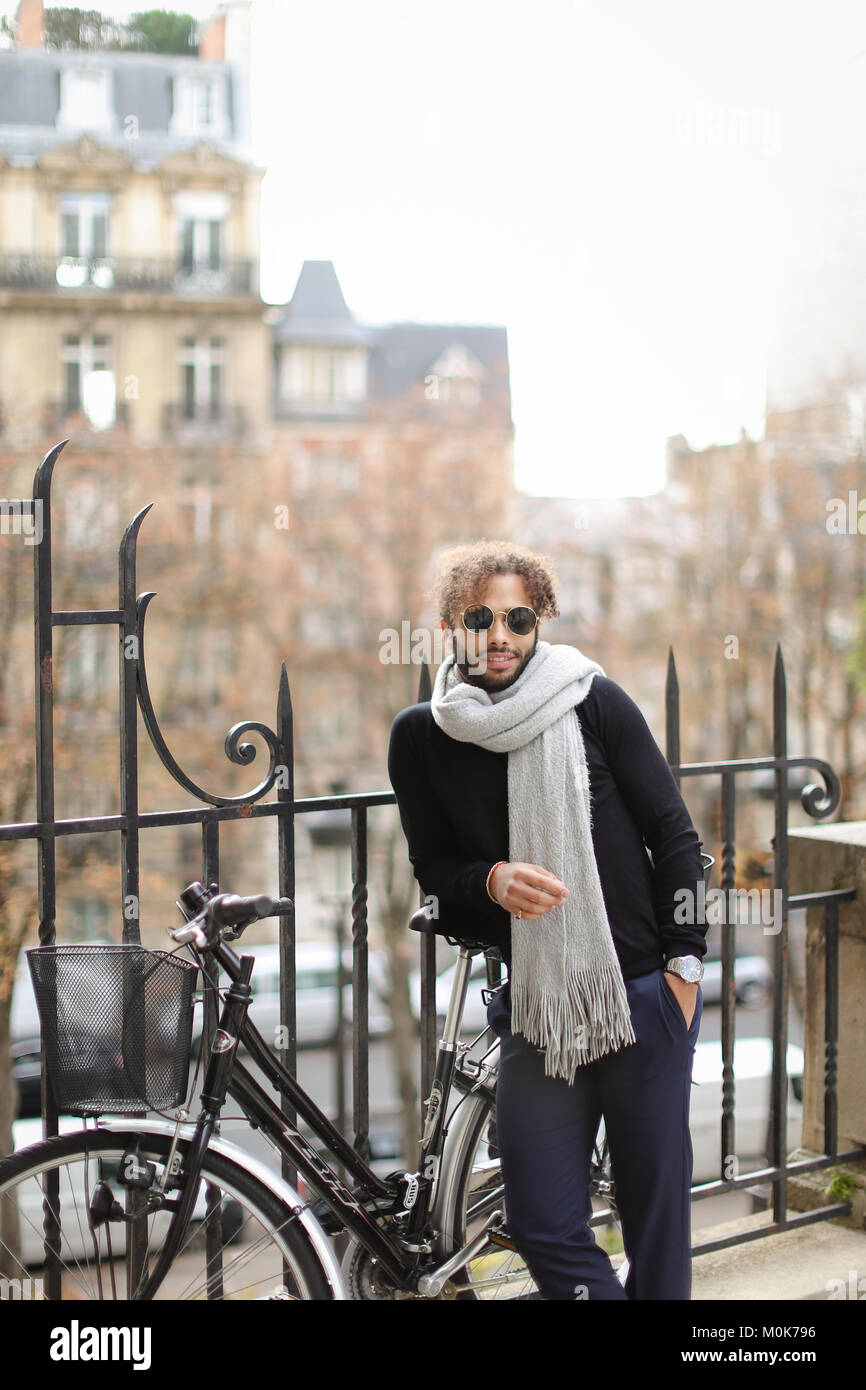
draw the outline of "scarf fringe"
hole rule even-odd
[[[573,1085],[577,1068],[636,1041],[623,980],[618,966],[573,971],[567,976],[562,993],[540,995],[511,975],[511,1031],[524,1036],[528,1042],[545,1049],[545,1075],[561,1078]]]

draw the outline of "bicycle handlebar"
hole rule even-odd
[[[219,894],[207,900],[198,914],[181,927],[166,929],[171,939],[180,945],[191,943],[200,947],[207,947],[224,929],[233,929],[238,934],[254,921],[285,914],[292,909],[292,900],[288,898],[274,900],[267,895],[243,896],[225,893]]]
[[[244,897],[232,894],[220,894],[208,904],[208,911],[212,921],[218,925],[232,927],[249,918],[262,919],[274,914],[274,901],[268,895],[260,895],[252,897]]]

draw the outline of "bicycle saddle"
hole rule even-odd
[[[423,933],[436,934],[438,919],[434,911],[434,905],[430,903],[424,903],[411,917],[408,924],[410,929]],[[465,938],[456,939],[442,932],[444,940],[455,946],[461,946],[473,952],[483,952],[488,956],[494,959],[502,959],[498,948],[487,943]]]
[[[433,914],[433,905],[428,903],[421,906],[412,916],[408,924],[410,929],[421,932],[435,934],[435,924],[436,920]]]

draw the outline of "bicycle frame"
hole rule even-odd
[[[421,1271],[422,1257],[433,1252],[425,1231],[435,1199],[446,1126],[445,1102],[455,1081],[468,1094],[487,1079],[463,1078],[456,1068],[457,1038],[465,1004],[471,959],[478,952],[461,946],[450,1003],[439,1051],[420,1144],[418,1172],[404,1175],[402,1194],[395,1179],[385,1180],[376,1175],[269,1048],[248,1016],[254,958],[238,956],[222,940],[195,953],[218,962],[231,980],[222,1009],[204,1079],[200,1111],[186,1161],[187,1184],[175,1223],[148,1281],[146,1298],[159,1286],[183,1238],[196,1196],[203,1158],[227,1096],[238,1102],[245,1116],[300,1173],[346,1229],[376,1258],[389,1280],[400,1290],[417,1291],[421,1278],[432,1294],[486,1242],[486,1228],[502,1217],[502,1212],[493,1212],[465,1251],[457,1252],[437,1270]],[[357,1182],[359,1194],[353,1193],[283,1112],[236,1055],[241,1042],[267,1078]],[[395,1238],[377,1225],[376,1212],[405,1218],[405,1229]],[[359,1196],[374,1206],[373,1213],[358,1200]]]

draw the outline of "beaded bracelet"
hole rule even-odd
[[[486,890],[489,897],[497,906],[502,906],[501,905],[491,892],[490,883],[492,876],[496,869],[508,863],[510,861],[499,861],[493,865],[487,876],[486,885]]]

